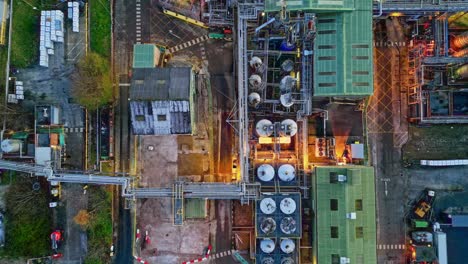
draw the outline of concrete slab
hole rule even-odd
[[[168,135],[166,136],[141,136],[141,170],[141,178],[139,184],[143,187],[170,187],[176,178],[178,170],[177,162],[178,158],[177,146],[177,135]]]

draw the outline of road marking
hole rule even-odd
[[[82,133],[84,132],[84,128],[82,127],[74,127],[70,128],[68,127],[64,127],[64,132],[67,133]]]
[[[377,249],[380,250],[405,250],[405,248],[406,248],[404,244],[379,244],[378,246],[377,244]]]

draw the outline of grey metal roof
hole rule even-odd
[[[190,91],[191,71],[191,67],[177,67],[175,68],[142,68],[134,69],[131,84],[130,95],[130,99],[135,100],[189,100]]]
[[[157,135],[180,134],[191,134],[190,105],[189,101],[130,101],[131,118],[133,133],[137,135]]]

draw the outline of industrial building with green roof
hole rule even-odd
[[[314,80],[313,96],[324,97],[338,96],[357,97],[370,96],[373,92],[373,41],[372,18],[372,0],[299,0],[291,1],[285,0],[286,9],[290,11],[300,10],[315,13],[317,17],[316,32],[317,32],[314,44],[314,68],[313,72]],[[275,12],[280,10],[282,1],[278,0],[265,0],[265,12]]]
[[[314,252],[316,263],[339,263],[343,259],[350,263],[373,264],[377,263],[376,250],[376,223],[374,173],[373,167],[359,166],[329,166],[325,167],[316,167],[313,182],[313,200],[316,213],[314,237]]]

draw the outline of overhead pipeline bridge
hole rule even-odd
[[[422,15],[428,12],[462,12],[468,10],[468,0],[373,0],[373,6],[374,16],[376,17],[393,12],[399,12],[408,15]]]
[[[130,177],[124,177],[104,175],[98,175],[90,173],[80,173],[54,172],[52,168],[39,165],[0,160],[0,168],[3,169],[17,171],[31,174],[35,176],[43,176],[49,181],[55,181],[65,183],[96,184],[97,185],[118,185],[122,187],[122,196],[126,198],[170,198],[175,196],[177,189],[181,198],[227,199],[235,199],[240,200],[245,203],[258,199],[259,195],[259,185],[255,184],[240,183],[236,184],[216,183],[175,182],[175,188],[166,187],[158,188],[134,188],[133,179]]]

